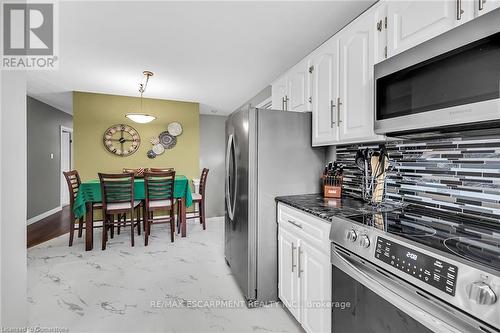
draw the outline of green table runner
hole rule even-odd
[[[86,202],[102,202],[100,183],[98,179],[81,183],[74,205],[74,213],[76,218],[84,217],[86,210]],[[192,204],[192,197],[188,179],[184,176],[175,176],[174,195],[175,199],[185,197],[186,207],[190,207]],[[145,194],[144,179],[134,179],[134,200],[141,200],[145,199]]]

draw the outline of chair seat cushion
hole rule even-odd
[[[149,201],[149,208],[170,207],[171,205],[171,201],[169,200],[155,200],[153,201]]]
[[[198,193],[191,193],[192,199],[195,200],[202,200],[202,195]]]
[[[107,209],[110,210],[116,210],[127,209],[131,209],[130,204],[129,202],[124,202],[120,203],[108,203],[107,205]],[[134,203],[134,208],[138,206],[141,202],[140,200],[135,200]]]

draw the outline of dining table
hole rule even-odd
[[[98,179],[86,181],[81,183],[76,197],[74,203],[74,207],[73,211],[76,218],[80,218],[85,217],[85,250],[89,251],[93,249],[93,216],[94,204],[102,202],[101,186]],[[182,175],[175,176],[174,189],[174,197],[177,199],[180,206],[179,212],[181,236],[186,238],[186,208],[192,206],[192,198],[188,178]],[[144,179],[137,177],[134,181],[134,200],[145,200],[145,192]]]

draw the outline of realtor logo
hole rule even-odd
[[[3,3],[2,8],[3,29],[2,42],[3,49],[2,56],[2,69],[54,69],[57,63],[56,46],[56,38],[55,3],[47,2],[42,3],[36,2],[31,3]]]

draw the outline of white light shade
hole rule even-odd
[[[145,114],[127,114],[126,117],[131,120],[137,123],[148,123],[156,119],[156,117],[154,116],[149,115]]]

